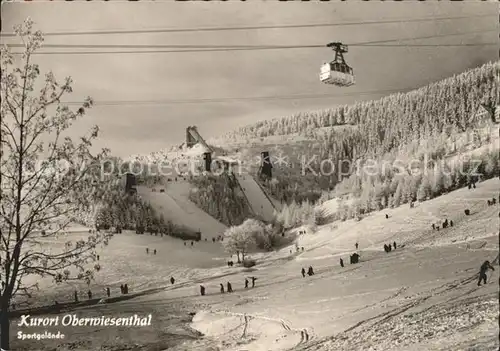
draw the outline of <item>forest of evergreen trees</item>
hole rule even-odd
[[[328,189],[328,177],[318,177],[308,174],[304,175],[296,171],[288,172],[285,169],[280,171],[275,171],[272,180],[259,180],[264,189],[274,198],[278,200],[283,204],[289,204],[293,202],[300,203],[306,201],[314,203],[320,198],[324,190]]]
[[[335,220],[346,220],[352,218],[360,219],[364,214],[389,208],[393,208],[417,201],[422,202],[436,197],[465,186],[472,181],[481,181],[500,176],[500,158],[498,148],[487,150],[463,160],[441,158],[439,152],[418,164],[413,163],[412,168],[403,169],[391,166],[397,156],[395,152],[392,157],[387,157],[370,164],[370,172],[355,172],[338,184],[333,193],[324,192],[315,204],[319,204],[334,197],[339,198],[339,210],[332,216],[327,216],[315,207],[307,200],[297,203],[294,199],[290,204],[285,204],[281,210],[275,214],[276,220],[287,228],[291,228],[303,225],[318,225]],[[434,147],[438,149],[443,146],[438,143]]]
[[[464,161],[448,160],[430,160],[427,166],[427,172],[423,171],[424,164],[405,172],[398,172],[394,169],[388,168],[382,171],[382,161],[377,165],[381,170],[375,175],[353,174],[342,182],[336,189],[336,194],[341,200],[338,218],[342,220],[358,217],[362,214],[387,208],[392,208],[416,201],[425,201],[465,186],[472,181],[481,181],[499,176],[500,172],[499,161],[499,150],[488,150]],[[343,199],[346,194],[354,200],[348,205]]]
[[[325,152],[340,153],[360,156],[369,152],[375,154],[387,152],[412,140],[453,129],[464,131],[473,126],[475,122],[472,117],[482,104],[489,106],[499,104],[498,78],[500,71],[500,60],[465,72],[410,92],[393,94],[375,101],[363,101],[347,106],[341,106],[318,112],[300,113],[284,118],[260,121],[228,134],[226,138],[233,139],[252,138],[295,133],[305,133],[309,130],[346,124],[359,126],[357,128],[343,129],[341,134],[336,134],[333,129],[325,141]]]

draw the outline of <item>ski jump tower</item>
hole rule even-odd
[[[269,151],[265,151],[261,152],[261,164],[259,168],[259,177],[262,178],[266,178],[271,179],[272,177],[272,170],[273,166],[272,166],[270,158]]]
[[[186,129],[186,147],[191,148],[198,143],[202,144],[205,149],[205,151],[203,154],[204,165],[205,171],[209,172],[211,171],[212,155],[213,151],[201,136],[198,131],[196,126],[188,126]]]

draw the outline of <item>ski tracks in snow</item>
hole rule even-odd
[[[310,342],[314,339],[314,332],[312,328],[293,328],[290,322],[280,318],[273,318],[260,315],[245,313],[241,313],[226,311],[217,311],[209,311],[213,314],[218,314],[228,316],[241,317],[244,321],[239,327],[249,324],[252,319],[265,321],[279,324],[285,332],[290,332],[296,334],[300,334],[300,340],[292,349],[299,346],[306,344]]]

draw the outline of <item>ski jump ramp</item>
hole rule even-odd
[[[169,182],[165,188],[165,192],[159,192],[159,188],[154,193],[151,188],[144,186],[137,186],[137,194],[144,200],[150,203],[158,213],[163,214],[164,218],[177,225],[186,227],[194,231],[201,231],[202,239],[205,238],[211,239],[223,234],[227,227],[195,205],[189,198],[190,184],[186,181]]]
[[[204,139],[199,133],[196,126],[191,126],[186,129],[186,146],[191,147],[198,143],[199,143],[205,148],[207,152],[213,152],[213,151],[209,145],[208,145]]]
[[[264,221],[269,222],[274,219],[274,211],[277,210],[275,206],[270,198],[265,192],[262,188],[252,176],[248,174],[235,174],[235,177],[239,184],[244,194],[247,199],[253,213],[257,216],[261,217]]]

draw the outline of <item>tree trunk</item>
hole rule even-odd
[[[4,305],[1,307],[0,320],[0,348],[4,351],[8,351],[10,348],[10,327],[8,311],[8,307]]]
[[[240,263],[241,263],[240,258],[240,252],[239,251],[235,252],[237,253],[237,262]]]

